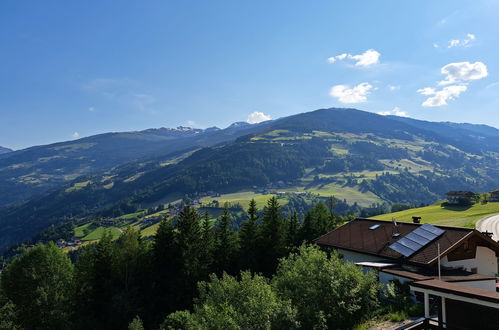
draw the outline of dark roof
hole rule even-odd
[[[439,292],[454,294],[460,296],[478,299],[480,300],[487,301],[499,304],[499,293],[476,288],[474,288],[454,283],[452,283],[436,280],[426,280],[414,282],[410,284],[411,286],[418,287],[425,289],[430,289]]]
[[[400,239],[420,226],[421,224],[398,222],[397,227],[390,221],[357,218],[314,240],[315,243],[324,246],[329,246],[377,256],[389,259],[399,260],[408,263],[423,265],[429,265],[435,263],[437,260],[438,251],[437,244],[440,244],[440,251],[442,256],[448,253],[458,246],[466,239],[474,235],[479,235],[499,254],[499,244],[486,236],[473,229],[456,227],[442,226],[435,226],[446,231],[443,234],[431,242],[409,257],[405,258],[399,253],[389,248],[389,245]],[[376,229],[370,231],[369,227],[379,225]],[[399,237],[393,237],[394,232],[400,233]]]
[[[474,197],[475,195],[475,193],[471,191],[450,191],[446,193],[446,195],[451,196],[461,196]]]
[[[447,282],[467,282],[471,281],[496,280],[496,278],[494,277],[476,274],[462,270],[455,269],[451,270],[442,269],[441,280]],[[430,271],[423,269],[421,269],[416,272],[397,267],[398,268],[386,268],[381,270],[382,272],[394,275],[399,276],[418,281],[425,280],[438,279],[438,274],[434,270]]]

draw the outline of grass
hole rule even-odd
[[[224,194],[218,197],[205,197],[201,199],[201,203],[206,204],[212,202],[213,200],[217,200],[221,208],[227,202],[233,204],[241,204],[244,209],[247,209],[251,199],[255,199],[258,208],[262,208],[267,205],[267,201],[272,197],[276,195],[272,194],[259,194],[250,191],[240,192],[228,194]],[[283,198],[278,198],[280,206],[287,204],[289,202]]]
[[[141,233],[142,237],[148,237],[153,236],[155,235],[158,228],[160,224],[161,223],[157,223],[155,224],[154,224],[141,230]]]
[[[109,230],[114,239],[116,239],[121,235],[122,231],[122,230],[116,227],[98,227],[92,231],[85,236],[80,239],[83,241],[92,241],[101,239],[103,235],[106,230]]]
[[[430,223],[442,225],[473,228],[476,222],[480,219],[491,214],[499,213],[499,203],[476,204],[470,207],[464,206],[441,206],[442,200],[432,205],[425,207],[406,210],[398,212],[375,216],[374,219],[391,220],[394,216],[398,221],[405,222],[412,222],[412,216],[421,216],[423,223]]]
[[[377,202],[381,202],[381,199],[372,192],[362,192],[355,186],[344,186],[334,183],[329,183],[331,184],[321,185],[309,188],[299,187],[294,188],[282,189],[284,191],[292,192],[294,191],[299,192],[303,191],[308,192],[322,196],[326,197],[333,196],[339,199],[346,199],[349,204],[352,204],[356,202],[361,206],[368,206],[373,203]]]
[[[65,192],[67,192],[76,191],[81,189],[87,186],[93,182],[89,180],[88,181],[80,182],[76,183],[70,187],[65,190]]]

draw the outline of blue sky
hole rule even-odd
[[[5,0],[0,3],[0,145],[16,149],[112,131],[139,130],[154,127],[187,125],[199,127],[226,126],[233,122],[280,117],[326,107],[352,107],[373,112],[404,115],[423,120],[481,123],[499,127],[499,3],[495,1],[245,1],[65,1],[27,1]]]

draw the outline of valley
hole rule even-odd
[[[146,157],[143,151],[139,160],[121,159],[124,163],[98,172],[97,168],[67,183],[59,182],[61,186],[22,202],[5,206],[0,211],[0,249],[29,238],[50,226],[71,222],[80,222],[86,219],[117,217],[187,198],[208,203],[215,195],[221,204],[227,203],[240,204],[244,209],[253,196],[261,206],[268,196],[307,194],[324,198],[332,195],[357,209],[378,204],[406,203],[410,205],[431,204],[440,199],[450,190],[491,191],[499,186],[499,133],[493,127],[485,130],[480,126],[471,130],[467,127],[382,116],[353,109],[322,109],[316,111],[282,118],[256,125],[236,125],[223,130],[191,131],[187,129],[167,132],[168,140],[171,134],[187,135],[186,139],[177,137],[177,142],[170,144],[162,142],[154,146],[154,156]],[[73,152],[92,149],[88,143],[97,138],[91,137],[77,145],[65,143],[57,147],[51,146],[52,152]],[[164,130],[145,130],[140,136],[157,135]],[[59,159],[62,167],[68,161],[53,153],[48,161]],[[29,161],[13,167],[31,166]],[[128,149],[127,158],[134,154],[133,149]],[[11,175],[11,170],[3,170],[4,175]],[[80,161],[73,157],[69,164]],[[178,150],[171,153],[172,144]],[[156,150],[162,144],[163,152]],[[12,156],[2,160],[12,161]],[[209,147],[215,140],[220,142]],[[189,148],[180,151],[180,146]]]

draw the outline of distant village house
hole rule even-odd
[[[468,191],[450,191],[446,193],[447,197],[447,203],[451,205],[471,205],[475,203],[476,201],[476,195],[474,192]]]

